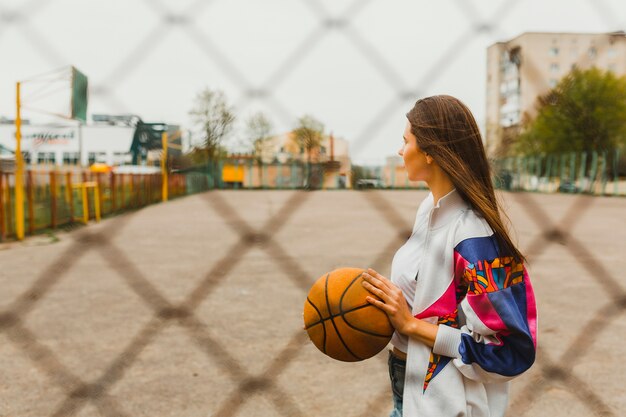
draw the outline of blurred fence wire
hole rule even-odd
[[[97,231],[82,230],[80,237],[34,280],[33,284],[0,312],[0,332],[60,389],[64,397],[57,409],[50,412],[50,416],[76,416],[87,403],[93,404],[102,416],[126,416],[123,403],[110,394],[111,387],[122,379],[141,353],[165,327],[174,324],[184,329],[205,354],[215,361],[237,386],[224,399],[211,399],[210,415],[224,417],[237,415],[243,405],[257,394],[273,404],[280,415],[287,417],[310,415],[275,381],[296,358],[296,353],[307,340],[303,332],[294,333],[286,347],[276,352],[267,369],[260,374],[251,374],[217,337],[213,336],[196,311],[199,304],[222,284],[249,250],[258,249],[265,251],[279,269],[292,278],[304,297],[314,277],[308,277],[296,258],[289,253],[289,246],[276,238],[277,234],[314,194],[295,190],[267,223],[259,227],[248,224],[224,193],[214,191],[205,195],[208,208],[217,212],[238,238],[224,257],[215,261],[199,284],[179,304],[168,300],[115,244],[111,238],[124,227],[130,216],[121,216]],[[145,4],[161,18],[155,28],[136,40],[136,45],[103,80],[97,80],[92,94],[108,100],[122,112],[129,108],[116,94],[115,87],[140,68],[149,53],[157,49],[167,31],[178,30],[200,47],[206,58],[216,63],[240,89],[243,99],[260,99],[291,124],[293,117],[287,103],[282,103],[272,93],[288,73],[296,70],[313,48],[331,31],[340,31],[396,94],[383,105],[355,139],[352,146],[363,146],[374,137],[383,121],[404,109],[406,102],[420,96],[424,85],[435,82],[441,75],[443,67],[455,62],[466,45],[484,34],[499,34],[499,21],[515,9],[520,0],[501,1],[493,13],[484,16],[468,1],[450,2],[473,24],[445,47],[439,59],[425,63],[429,69],[415,85],[407,85],[391,63],[351,25],[351,20],[375,0],[354,0],[339,16],[329,12],[320,0],[301,0],[319,22],[303,42],[282,60],[264,85],[253,84],[223,52],[218,39],[213,39],[198,29],[196,18],[200,12],[218,2],[201,0],[192,3],[182,12],[173,12],[163,1],[146,0]],[[52,288],[65,278],[72,266],[89,250],[99,251],[152,312],[152,318],[113,361],[103,374],[94,380],[85,380],[65,367],[54,353],[24,323],[24,317],[35,308]],[[546,387],[556,383],[587,407],[589,415],[618,416],[594,385],[575,376],[569,366],[571,359],[587,355],[597,341],[592,337],[612,324],[606,317],[617,317],[626,310],[626,295],[618,277],[599,262],[582,238],[569,233],[597,200],[589,195],[573,196],[568,212],[555,223],[530,193],[513,193],[513,198],[526,210],[542,232],[523,250],[530,261],[549,246],[559,244],[574,256],[590,280],[598,281],[606,291],[605,306],[580,325],[580,333],[558,359],[540,348],[537,377],[512,399],[511,415],[523,416],[530,407],[529,398],[536,400],[546,393]],[[499,168],[511,174],[511,188],[536,189],[559,187],[559,182],[542,182],[542,174],[531,180],[531,173],[541,169],[550,178],[569,179],[571,190],[585,190],[588,185],[586,178],[597,178],[597,172],[608,172],[609,159],[600,155],[587,155],[588,160],[594,160],[596,175],[590,175],[572,155],[540,160],[530,158],[502,161]],[[65,51],[52,44],[31,19],[43,8],[53,4],[54,0],[32,0],[18,7],[0,6],[0,40],[11,26],[52,66],[66,63]],[[406,222],[383,192],[365,192],[360,195],[399,236],[373,260],[385,258],[388,250],[401,244],[407,235]],[[54,186],[40,189],[33,176],[33,202],[57,200],[57,222],[69,215],[71,207],[60,208],[69,197],[62,178],[49,177],[44,181],[57,182]],[[115,178],[115,185],[102,186],[101,192],[111,195],[107,207],[129,204],[131,180]],[[363,416],[372,416],[385,411],[389,392],[370,395],[371,401],[361,412]],[[606,1],[588,0],[589,6],[610,26],[614,25],[614,15]],[[10,179],[5,175],[2,179],[6,190]],[[42,217],[42,223],[53,222],[51,217]],[[287,179],[295,174],[287,168]],[[606,174],[600,182],[611,181]],[[11,193],[4,191],[5,203]],[[535,271],[538,280],[542,271]]]

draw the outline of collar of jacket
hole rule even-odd
[[[431,217],[429,227],[431,229],[435,229],[446,225],[464,211],[470,209],[471,207],[461,196],[457,191],[455,187],[448,193],[440,198],[436,205],[435,205],[430,209]],[[432,205],[434,198],[431,191],[428,197]]]

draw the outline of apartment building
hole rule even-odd
[[[626,74],[626,34],[621,31],[610,33],[551,33],[537,32],[525,33],[508,41],[492,44],[487,51],[487,81],[485,143],[487,153],[491,156],[498,156],[505,152],[518,132],[522,122],[536,117],[536,99],[551,89],[575,66],[581,69],[596,67],[614,72],[620,75]]]

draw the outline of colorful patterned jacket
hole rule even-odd
[[[421,203],[417,213],[416,228],[426,221],[426,234],[413,303],[413,316],[440,325],[433,349],[416,340],[409,339],[403,406],[404,416],[461,417],[503,417],[507,407],[509,381],[529,368],[534,362],[537,343],[537,313],[534,294],[526,267],[500,251],[490,226],[454,189],[434,206],[432,193]]]

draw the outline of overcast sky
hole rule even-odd
[[[179,124],[191,129],[188,113],[196,93],[205,87],[222,90],[236,109],[239,129],[233,134],[241,137],[245,120],[255,111],[264,111],[273,122],[275,134],[291,129],[297,117],[309,113],[324,123],[326,130],[350,141],[353,160],[363,163],[380,163],[400,147],[406,112],[419,97],[444,93],[457,96],[469,105],[482,128],[485,116],[486,47],[497,41],[504,41],[528,31],[565,32],[604,32],[626,29],[626,3],[622,0],[438,0],[434,1],[404,0],[98,0],[0,0],[0,116],[14,118],[15,81],[71,64],[90,77],[89,113],[136,114],[146,121]],[[44,120],[40,114],[27,111],[23,116],[33,121]],[[41,85],[26,85],[29,94]],[[52,111],[61,112],[64,108],[53,106]],[[40,101],[31,105],[51,105]]]

